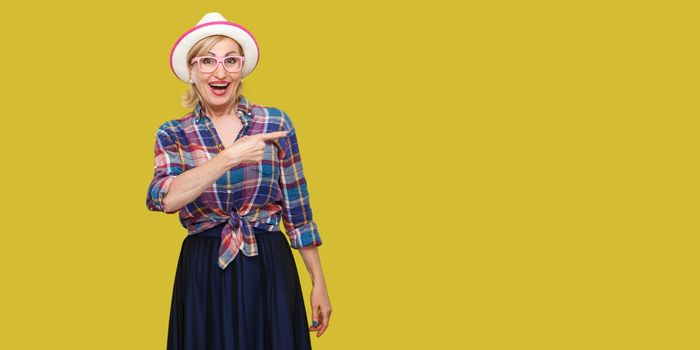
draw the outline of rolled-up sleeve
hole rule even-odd
[[[280,165],[281,172],[280,177],[280,187],[283,193],[282,205],[283,223],[292,248],[297,249],[309,246],[318,246],[322,244],[316,223],[313,220],[306,180],[304,176],[301,158],[295,129],[291,120],[285,112],[281,110],[284,128],[287,132],[286,137],[280,139],[280,143],[283,148],[283,154]]]
[[[183,173],[184,165],[184,159],[182,155],[181,149],[175,138],[170,134],[168,129],[161,126],[156,132],[156,137],[154,149],[154,175],[148,187],[146,203],[148,210],[153,211],[161,211],[167,213],[175,213],[173,212],[166,212],[163,207],[163,199],[167,193],[174,178],[178,175]]]

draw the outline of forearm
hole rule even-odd
[[[163,199],[163,203],[164,211],[168,213],[176,212],[186,205],[193,201],[219,178],[231,168],[238,164],[237,158],[227,152],[221,152],[205,163],[186,171],[174,178],[167,193]]]
[[[320,259],[317,246],[309,246],[298,249],[301,255],[307,269],[310,275],[311,280],[314,285],[323,283],[325,285],[325,280],[321,266]]]

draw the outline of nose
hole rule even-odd
[[[220,78],[224,78],[227,74],[228,73],[225,69],[223,65],[223,62],[220,62],[217,66],[215,72],[216,77]]]

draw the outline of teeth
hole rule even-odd
[[[225,87],[229,85],[227,84],[209,84],[212,86],[221,87]]]

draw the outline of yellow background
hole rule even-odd
[[[247,79],[244,93],[252,102],[284,109],[295,121],[314,215],[324,243],[319,249],[333,309],[329,330],[318,339],[312,332],[314,349],[698,349],[698,305],[698,8],[680,1],[485,1],[458,6],[456,1],[400,2],[238,2],[224,1],[24,2],[2,5],[2,185],[2,209],[0,349],[164,349],[175,267],[185,233],[175,215],[149,212],[144,205],[147,186],[152,177],[154,132],[159,124],[189,112],[178,104],[185,87],[167,66],[170,46],[206,12],[215,11],[253,31],[261,46],[261,62]],[[308,309],[311,284],[299,254],[295,252]]]

